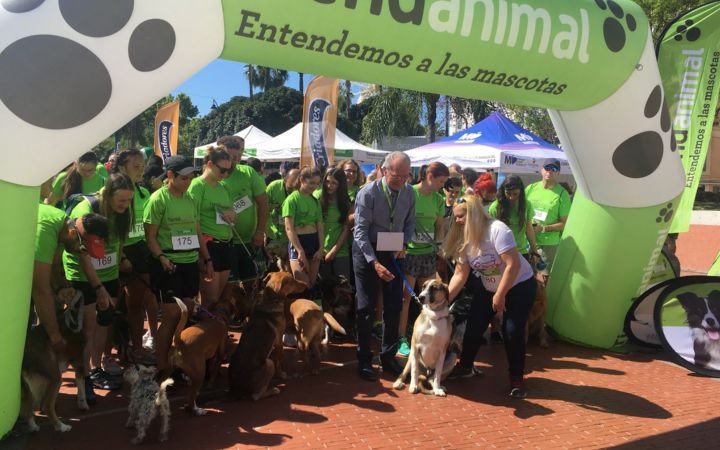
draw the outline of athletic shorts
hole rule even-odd
[[[162,269],[162,265],[158,259],[152,258],[150,261],[150,273],[152,289],[160,303],[175,303],[173,297],[184,298],[193,298],[197,296],[199,291],[200,274],[197,262],[187,263],[175,263],[175,272],[169,273]]]
[[[405,258],[404,271],[405,274],[416,278],[427,278],[434,277],[437,270],[437,257],[435,253],[428,253],[430,254],[416,255],[406,254]]]
[[[298,238],[306,256],[309,261],[313,256],[320,248],[319,238],[317,233],[310,233],[308,234],[304,234],[298,235]],[[289,260],[299,260],[299,255],[297,251],[289,241],[288,246]]]
[[[232,265],[233,251],[233,247],[231,242],[226,242],[213,239],[207,242],[208,251],[213,264],[214,271],[221,272],[226,271],[231,269]]]
[[[142,240],[131,245],[123,247],[123,253],[125,257],[129,259],[133,269],[133,273],[138,274],[145,274],[149,273],[149,261],[151,257],[146,241]]]
[[[255,280],[263,276],[266,270],[267,263],[263,249],[258,249],[248,242],[247,244],[233,244],[234,252],[234,257],[232,260],[233,265],[231,269],[230,281],[250,281]]]
[[[97,292],[89,282],[85,281],[71,281],[73,287],[83,293],[84,305],[89,305],[97,303]],[[119,284],[117,278],[116,280],[104,281],[102,283],[108,293],[112,297],[117,298],[118,296]]]

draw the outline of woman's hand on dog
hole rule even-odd
[[[493,296],[492,303],[493,310],[497,313],[498,312],[502,312],[506,311],[505,304],[505,296],[497,293],[496,292]]]

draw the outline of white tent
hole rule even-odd
[[[275,161],[298,160],[300,156],[301,145],[302,141],[302,122],[272,139],[257,145],[254,152],[251,150],[245,153],[249,156],[254,156],[263,161]],[[335,160],[350,158],[354,159],[360,163],[381,163],[384,159],[388,152],[383,151],[370,148],[359,143],[350,138],[341,131],[336,129],[335,140]]]
[[[243,138],[245,142],[246,153],[243,155],[243,159],[254,155],[246,155],[259,144],[273,138],[269,135],[253,125],[252,125],[233,135]],[[211,146],[214,146],[218,143],[215,142],[197,147],[194,150],[194,158],[203,158],[205,155],[205,150]]]

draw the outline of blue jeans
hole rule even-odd
[[[536,281],[533,277],[516,285],[507,292],[505,305],[506,309],[503,316],[502,332],[506,354],[509,366],[509,375],[514,378],[523,376],[525,365],[525,331],[526,323],[536,295]],[[465,330],[460,364],[466,367],[471,367],[481,344],[483,335],[495,314],[492,308],[492,298],[494,293],[485,289],[480,280],[472,280],[473,298]]]

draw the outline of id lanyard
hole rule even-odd
[[[400,197],[402,191],[399,191],[394,203],[392,202],[390,193],[384,177],[383,177],[381,182],[383,190],[390,212],[390,225],[391,231],[394,231],[394,221],[395,209]]]

